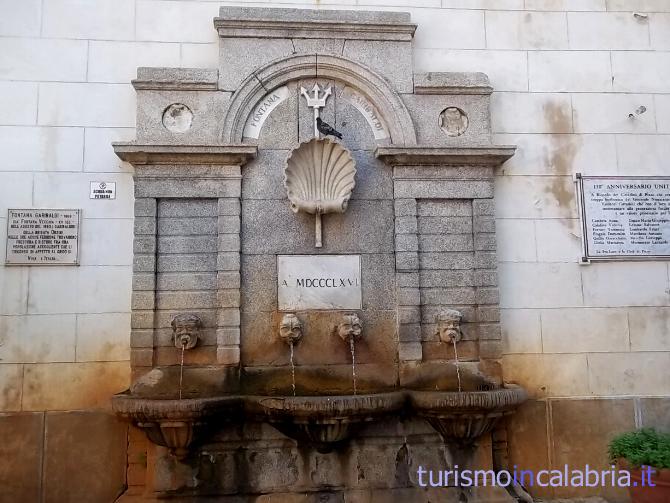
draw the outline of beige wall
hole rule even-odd
[[[627,262],[579,266],[580,243],[571,174],[670,175],[670,3],[664,0],[352,0],[341,2],[315,2],[322,7],[409,10],[418,26],[415,42],[415,71],[482,71],[489,75],[495,90],[492,102],[493,126],[497,142],[519,144],[518,154],[502,168],[497,179],[497,229],[506,379],[522,382],[536,397],[576,397],[626,395],[667,395],[670,391],[670,303],[668,262]],[[130,84],[137,66],[217,66],[217,36],[212,23],[220,5],[240,2],[133,0],[0,0],[0,236],[0,258],[4,259],[7,207],[74,207],[83,209],[81,267],[0,267],[0,411],[65,410],[104,406],[110,394],[127,387],[132,249],[132,171],[111,152],[110,141],[134,138],[135,93]],[[89,181],[117,181],[116,201],[89,201]],[[316,3],[244,3],[259,6],[310,7]],[[631,121],[627,115],[642,104],[648,112]]]

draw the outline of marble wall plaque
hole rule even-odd
[[[6,265],[78,265],[79,245],[80,210],[76,209],[8,209],[6,256]]]
[[[278,307],[280,311],[315,310],[356,310],[362,308],[361,263],[359,255],[279,255],[277,259],[278,283]]]
[[[584,238],[585,260],[640,258],[670,258],[670,177],[620,177],[578,176]]]
[[[253,111],[247,120],[243,134],[244,137],[249,138],[258,139],[264,123],[275,108],[289,97],[290,93],[287,85],[273,90],[264,97]]]

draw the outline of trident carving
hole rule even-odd
[[[306,89],[301,86],[300,91],[302,95],[306,98],[307,106],[313,108],[314,118],[314,135],[318,140],[320,137],[320,133],[317,127],[317,118],[319,117],[320,109],[325,106],[327,99],[330,95],[332,90],[330,86],[323,91],[323,95],[319,97],[321,89],[317,82],[315,83],[312,89],[313,96],[310,96]]]

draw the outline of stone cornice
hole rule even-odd
[[[137,73],[137,78],[131,81],[133,86],[137,90],[175,90],[179,91],[206,90],[218,90],[218,69],[179,68],[145,67],[139,67]]]
[[[415,74],[414,79],[414,90],[415,94],[431,94],[435,95],[450,94],[490,95],[493,91],[488,78],[484,73],[462,73],[432,72],[426,73]]]
[[[213,20],[220,37],[289,38],[340,39],[411,41],[417,26],[409,22],[409,14],[398,12],[338,11],[313,11],[298,9],[259,9],[221,7],[220,16]]]
[[[119,158],[134,165],[159,164],[193,164],[230,165],[243,166],[257,155],[257,146],[239,144],[217,145],[170,145],[138,144],[134,142],[115,142],[112,147]]]
[[[481,146],[441,147],[376,147],[375,156],[389,165],[395,166],[402,165],[406,166],[427,165],[491,165],[498,166],[514,155],[516,147],[507,145],[487,145]]]

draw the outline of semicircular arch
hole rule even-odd
[[[361,64],[339,56],[329,55],[303,54],[275,60],[255,71],[244,80],[233,96],[224,121],[222,140],[226,143],[239,143],[243,141],[244,128],[249,117],[257,106],[268,93],[293,81],[304,79],[330,79],[343,82],[368,99],[378,112],[388,129],[390,138],[383,140],[384,144],[396,146],[408,146],[416,144],[416,133],[408,110],[398,94],[383,77]]]

